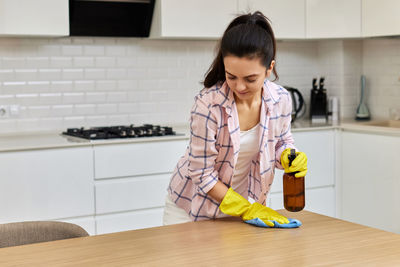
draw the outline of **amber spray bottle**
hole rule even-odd
[[[292,212],[296,212],[300,211],[304,208],[305,204],[305,194],[304,177],[295,177],[296,172],[291,173],[285,173],[283,177],[283,185],[284,205],[285,209]],[[292,163],[295,158],[296,158],[295,149],[291,149],[289,157],[289,167]]]

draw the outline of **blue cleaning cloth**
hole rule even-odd
[[[245,223],[251,224],[259,227],[274,228],[296,228],[302,225],[302,224],[299,220],[295,219],[290,219],[289,217],[289,223],[287,224],[279,224],[279,223],[275,221],[271,221],[274,222],[274,227],[271,227],[265,224],[261,219],[257,218],[254,219],[245,221]]]

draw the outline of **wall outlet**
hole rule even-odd
[[[0,119],[4,119],[12,117],[17,117],[19,114],[19,109],[20,109],[19,105],[0,105]]]

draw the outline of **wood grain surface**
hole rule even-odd
[[[227,266],[249,265],[254,266],[400,266],[400,235],[379,230],[305,211],[294,213],[279,211],[285,216],[301,220],[304,224],[298,229],[273,229],[261,228],[246,224],[235,218],[230,218],[213,221],[196,222],[79,238],[27,245],[0,249],[0,266],[147,266]]]

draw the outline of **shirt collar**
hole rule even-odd
[[[221,85],[216,85],[216,89],[218,93],[216,100],[221,106],[225,108],[226,112],[230,115],[232,112],[233,108],[232,108],[235,103],[233,92],[229,87],[226,81]],[[271,110],[275,104],[279,102],[280,96],[278,93],[278,86],[265,78],[263,86],[263,93],[262,98],[267,107]]]

